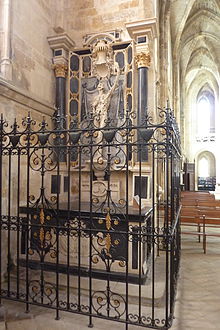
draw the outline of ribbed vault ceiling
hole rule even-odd
[[[220,43],[220,12],[219,1],[211,0],[200,0],[188,1],[172,0],[171,7],[170,21],[174,47],[173,50],[174,57],[176,56],[179,67],[181,85],[182,83],[187,91],[194,84],[199,88],[201,88],[201,84],[208,81],[210,85],[216,86],[216,82],[219,82],[220,64],[219,66]],[[219,94],[218,89],[215,91],[216,96]]]

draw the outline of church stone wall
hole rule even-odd
[[[64,10],[65,22],[67,31],[76,43],[76,45],[81,45],[83,36],[95,32],[109,31],[113,29],[125,29],[125,23],[132,22],[138,20],[155,17],[153,1],[147,1],[147,7],[144,0],[85,0],[83,1],[67,0]]]
[[[54,103],[54,75],[51,69],[51,63],[52,53],[47,41],[47,37],[55,32],[52,29],[54,16],[53,7],[50,6],[51,1],[43,0],[38,1],[34,0],[22,1],[18,0],[14,0],[12,8],[13,13],[12,28],[12,40],[11,44],[12,50],[12,76],[13,84],[49,103]]]

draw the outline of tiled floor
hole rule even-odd
[[[195,236],[191,237],[187,236],[182,238],[182,252],[180,274],[175,309],[175,319],[171,330],[211,330],[220,330],[220,238],[208,238],[207,251],[206,255],[203,254],[202,245],[198,243]],[[14,318],[7,322],[7,330],[59,330],[63,329],[68,330],[87,330],[88,318],[84,316],[64,314],[61,320],[57,321],[54,320],[54,311],[44,311],[39,314],[31,314],[27,319],[27,314],[22,316],[21,309],[24,306],[16,305],[16,313],[14,310]],[[105,321],[98,319],[94,319],[94,330],[107,330],[115,329],[120,330],[125,329],[125,325],[113,322]],[[143,328],[129,325],[128,330],[136,330]],[[5,329],[2,325],[0,323],[0,330]]]

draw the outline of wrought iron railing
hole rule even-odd
[[[135,115],[128,110],[124,119],[119,121],[107,118],[104,127],[99,127],[100,118],[91,114],[80,123],[76,117],[69,121],[57,116],[50,125],[43,119],[41,123],[37,123],[28,116],[19,126],[16,120],[11,127],[2,116],[0,123],[0,223],[1,271],[2,277],[0,290],[1,298],[25,303],[27,312],[31,305],[38,305],[55,310],[57,320],[61,311],[88,315],[90,327],[94,317],[109,319],[113,321],[125,323],[126,329],[129,324],[158,329],[168,329],[172,324],[180,251],[179,204],[180,140],[176,123],[171,110],[165,109],[160,111],[160,122],[155,125],[148,116],[141,126],[135,125]],[[134,198],[133,175],[140,178],[135,189],[139,198]],[[144,151],[148,156],[148,161],[141,161]],[[148,180],[140,180],[145,176]],[[148,192],[145,197],[145,187]]]

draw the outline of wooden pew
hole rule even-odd
[[[220,233],[214,233],[207,231],[209,227],[220,228],[220,200],[215,200],[214,195],[207,192],[181,192],[181,203],[182,205],[180,221],[181,219],[181,226],[187,225],[188,226],[196,226],[198,231],[187,231],[183,230],[181,234],[197,235],[200,240],[201,235],[203,239],[203,249],[205,254],[206,252],[207,240],[207,236],[220,237]]]
[[[203,239],[203,246],[204,254],[206,251],[206,237],[204,234],[204,227],[201,233],[201,229],[204,225],[203,221],[201,218],[198,207],[195,206],[191,207],[182,206],[181,210],[180,219],[181,226],[185,226],[196,227],[197,229],[197,231],[196,232],[191,230],[190,231],[185,230],[183,231],[182,229],[182,234],[192,235],[196,235],[198,237],[199,243],[200,241],[200,237],[204,238]]]
[[[206,236],[204,219],[197,216],[195,217],[185,216],[181,216],[181,225],[191,226],[195,226],[197,227],[197,231],[189,230],[181,230],[181,234],[188,235],[193,235],[198,237],[199,243],[200,241],[200,237],[202,237],[203,249],[204,253],[206,253]],[[201,232],[201,228],[202,226],[202,230]]]
[[[192,198],[197,199],[211,197],[212,197],[213,199],[214,195],[209,193],[210,192],[181,192],[181,198],[185,198],[188,199]]]
[[[209,200],[203,201],[199,200],[197,206],[201,209],[206,208],[210,209],[208,208],[215,208],[217,211],[219,207],[219,211],[220,209],[220,200]]]
[[[206,216],[205,217],[206,219],[211,218],[220,218],[220,209],[213,208],[209,207],[210,208],[198,208],[198,210],[200,217]]]
[[[220,211],[216,212],[212,211],[210,211],[207,213],[203,211],[200,211],[203,213],[202,217],[201,217],[204,223],[204,233],[205,237],[218,237],[220,238],[220,231],[219,233],[215,232],[216,233],[211,232],[207,232],[206,228],[209,227],[220,228]],[[205,238],[205,252],[203,253],[207,253],[206,252],[207,239]],[[205,213],[207,214],[204,214]]]
[[[182,207],[180,220],[181,218],[181,225],[193,226],[197,226],[197,231],[182,231],[182,234],[193,235],[197,235],[200,242],[200,237],[204,238],[203,239],[203,249],[205,254],[207,250],[207,237],[219,237],[220,239],[220,231],[219,233],[215,233],[207,231],[208,227],[220,228],[220,209],[218,210],[217,210],[213,208],[199,209],[200,208],[196,206],[194,210],[190,208],[186,208]]]
[[[194,193],[189,192],[191,193],[185,195],[181,193],[181,202],[182,206],[193,207],[193,206],[210,207],[220,207],[220,201],[215,200],[214,195],[206,192],[205,193],[201,192],[203,193],[192,192]]]
[[[188,201],[193,200],[215,200],[214,196],[210,194],[209,195],[205,196],[207,195],[197,196],[186,196],[188,197],[181,196],[181,200],[190,200]]]
[[[187,207],[191,208],[196,207],[200,209],[211,209],[220,210],[220,201],[216,200],[211,200],[201,201],[195,200],[197,201],[181,201],[182,207]]]
[[[195,190],[193,191],[189,190],[191,191],[187,190],[183,190],[182,192],[181,190],[181,194],[209,194],[209,191],[199,190]]]

